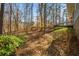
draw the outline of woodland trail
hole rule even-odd
[[[21,48],[18,48],[16,51],[16,55],[28,55],[26,56],[31,55],[43,55],[41,54],[46,55],[47,54],[46,50],[49,46],[49,43],[52,42],[53,36],[52,38],[51,34],[47,34],[50,33],[52,30],[49,31],[45,31],[48,33],[46,34],[45,35],[43,30],[43,32],[37,32],[29,35],[27,39],[29,40],[24,44],[25,45]]]
[[[35,32],[31,34],[29,34],[28,39],[27,37],[28,41],[26,41],[24,45],[20,48],[16,49],[16,55],[19,56],[45,56],[49,55],[49,56],[53,55],[57,56],[55,55],[79,55],[79,49],[78,45],[79,45],[78,41],[76,37],[73,36],[75,35],[72,36],[73,33],[68,34],[70,33],[65,33],[63,32],[62,34],[60,33],[62,35],[58,35],[58,34],[54,36],[61,36],[57,39],[55,39],[53,34],[54,34],[52,30],[46,30],[44,34],[44,31],[40,32]]]

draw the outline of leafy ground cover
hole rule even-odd
[[[13,55],[15,53],[15,49],[19,47],[24,41],[22,37],[21,36],[19,37],[12,35],[0,35],[0,55],[4,56]]]

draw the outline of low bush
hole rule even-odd
[[[0,55],[3,56],[13,55],[15,51],[16,48],[20,46],[23,42],[23,40],[18,37],[11,35],[0,35]]]

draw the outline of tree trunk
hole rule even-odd
[[[9,32],[11,35],[11,22],[12,10],[12,4],[9,4],[10,8],[9,17],[10,22],[9,23],[10,28],[9,26]]]
[[[44,34],[45,34],[46,22],[46,2],[44,5]]]
[[[2,2],[1,6],[0,15],[0,34],[2,34],[3,24],[3,20],[4,8],[4,4]]]

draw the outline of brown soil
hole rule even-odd
[[[19,56],[57,56],[58,54],[58,56],[73,55],[79,55],[79,47],[78,46],[79,44],[76,37],[72,36],[73,33],[64,32],[57,34],[49,31],[49,33],[48,31],[45,35],[43,32],[38,32],[37,34],[37,32],[28,36],[28,40],[29,39],[23,46],[23,47],[16,49],[16,55]]]

